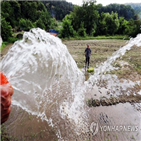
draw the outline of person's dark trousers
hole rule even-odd
[[[88,66],[89,68],[89,63],[90,57],[86,57],[85,67],[86,66],[88,62]]]

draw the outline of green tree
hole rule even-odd
[[[18,25],[18,20],[19,22],[21,12],[20,5],[17,1],[2,1],[1,6],[1,13],[3,17],[4,17],[7,22],[9,22],[12,27],[14,27]]]
[[[52,0],[48,1],[42,1],[46,7],[49,13],[50,12],[52,16],[53,17],[57,19],[58,20],[62,20],[68,13],[69,15],[72,10],[73,12],[74,5],[71,3],[64,1],[58,1],[60,0],[56,1],[50,1]]]
[[[45,28],[45,30],[49,30],[51,26],[52,23],[50,22],[52,22],[50,14],[46,11],[46,12],[41,11],[40,17],[41,21],[45,26],[44,30]]]
[[[71,24],[71,20],[70,19],[71,15],[66,15],[64,19],[63,20],[63,24],[62,25],[63,27],[61,31],[61,37],[65,38],[65,37],[69,38],[70,37],[74,37],[76,33]]]
[[[41,18],[36,21],[36,26],[42,29],[45,29],[45,27],[44,23],[43,23]]]
[[[119,23],[118,14],[113,12],[111,14],[107,13],[101,13],[101,18],[99,20],[99,30],[101,30],[97,32],[101,33],[101,35],[114,35],[118,29],[119,27]]]
[[[28,19],[22,19],[24,18],[20,19],[19,23],[20,29],[27,31],[34,27],[33,23]]]
[[[120,17],[124,17],[126,20],[135,19],[135,13],[134,9],[130,6],[129,5],[117,4],[109,4],[111,5],[103,6],[101,5],[98,10],[101,15],[102,12],[107,13],[111,13],[113,10],[114,13],[117,12],[119,16]]]
[[[38,7],[37,2],[31,1],[22,1],[20,2],[21,6],[21,9],[22,13],[21,11],[22,17],[22,18],[26,19],[30,19],[33,23],[34,22],[37,20],[37,11]]]
[[[86,33],[89,35],[93,35],[95,33],[97,26],[99,15],[98,11],[97,10],[99,6],[100,5],[96,5],[96,1],[94,0],[90,1],[84,1],[82,7],[77,6],[75,7],[73,12],[71,14],[73,18],[72,19],[72,24],[75,30],[76,30],[77,32],[80,27],[82,21],[84,24],[84,28],[86,29]]]
[[[128,21],[128,25],[126,29],[125,30],[125,34],[131,36],[131,37],[135,37],[139,32],[140,34],[141,28],[140,30],[141,20],[135,20],[135,21],[132,19]]]
[[[58,23],[56,19],[55,18],[51,18],[51,23],[50,28],[56,30],[58,30]]]
[[[125,34],[126,27],[127,29],[128,27],[128,21],[123,18],[125,17],[119,17],[119,27],[116,33],[121,35],[124,34]]]
[[[84,27],[84,22],[81,22],[80,28],[79,28],[77,33],[78,33],[79,36],[85,37],[86,35],[86,29]]]
[[[1,26],[0,24],[1,28],[1,34],[3,41],[7,41],[9,37],[12,37],[12,28],[9,22],[6,21],[5,18],[1,18]]]
[[[115,11],[115,14],[112,10],[111,15],[111,26],[110,23],[108,24],[110,25],[109,28],[109,33],[110,35],[114,35],[115,34],[119,27],[119,22],[118,15]]]

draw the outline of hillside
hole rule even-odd
[[[126,3],[126,5],[130,5],[135,11],[135,14],[139,14],[141,17],[141,3]]]
[[[73,11],[74,5],[71,3],[64,1],[42,1],[45,6],[47,9],[47,11],[51,13],[52,17],[56,18],[56,20],[61,20],[68,14]]]
[[[110,4],[106,6],[102,6],[101,4],[101,6],[98,10],[100,14],[103,12],[107,12],[111,13],[113,10],[113,12],[117,12],[119,17],[124,17],[126,20],[135,19],[135,12],[133,8],[129,5],[119,4],[117,4],[113,3],[115,4]]]
[[[51,30],[49,29],[53,29],[57,26],[56,21],[57,20],[53,19],[43,3],[39,1],[2,1],[1,6],[1,29],[2,29],[1,33],[3,41],[7,41],[9,37],[12,37],[12,33],[15,32],[25,30],[23,31],[28,31],[32,28],[34,28],[38,27],[47,31]]]

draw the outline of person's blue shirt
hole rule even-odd
[[[86,55],[85,53],[86,57],[90,57],[91,55],[91,49],[90,48],[86,48],[85,51]]]

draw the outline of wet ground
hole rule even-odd
[[[110,107],[105,106],[95,107],[97,108],[92,107],[88,109],[87,114],[89,114],[88,123],[87,128],[88,126],[88,131],[79,135],[76,135],[71,128],[69,128],[70,122],[69,124],[66,118],[65,122],[63,119],[59,126],[61,130],[63,139],[67,140],[78,141],[114,141],[132,141],[137,140],[135,141],[140,141],[141,137],[141,128],[140,130],[141,122],[140,115],[141,113],[136,110],[131,104],[127,103],[125,104],[119,104],[115,106],[108,106]],[[58,140],[56,134],[56,130],[53,128],[48,126],[48,125],[46,121],[42,121],[38,118],[35,116],[29,114],[18,107],[14,106],[12,106],[12,110],[9,119],[4,125],[5,126],[7,130],[6,131],[11,138],[10,141],[22,141],[20,140],[28,141],[32,140],[33,141],[40,141],[38,140],[47,141],[54,141]],[[93,124],[97,124],[97,128]]]
[[[86,119],[87,125],[83,128],[87,131],[78,135],[75,132],[75,127],[80,125],[72,125],[69,119],[65,118],[65,120],[60,117],[54,115],[54,119],[59,121],[57,126],[58,126],[60,130],[62,135],[62,139],[71,141],[131,141],[141,141],[141,104],[134,103],[132,104],[128,103],[120,104],[108,106],[90,107],[86,106]],[[31,141],[29,140],[36,141],[54,141],[58,140],[56,133],[58,132],[56,128],[49,126],[47,122],[42,120],[38,117],[27,113],[27,112],[16,106],[12,105],[11,109],[11,113],[9,119],[4,125],[6,129],[6,133],[11,136],[10,141]],[[88,41],[63,41],[67,46],[69,51],[74,59],[77,63],[78,67],[81,68],[84,66],[84,62],[85,58],[83,53],[85,48],[88,43],[92,49],[91,66],[95,68],[96,63],[100,63],[106,60],[110,56],[111,56],[114,51],[118,50],[121,46],[125,45],[126,41],[122,40],[90,40]],[[104,93],[107,97],[108,90],[103,87],[102,89],[96,88],[92,90],[89,94],[85,92],[85,101],[87,102],[88,99],[97,97],[100,98],[100,95],[104,96]],[[3,49],[1,53],[4,55],[8,50],[9,46]],[[137,73],[138,76],[136,80],[140,81],[140,74]],[[87,80],[91,74],[86,74]],[[140,90],[140,88],[135,88]]]

